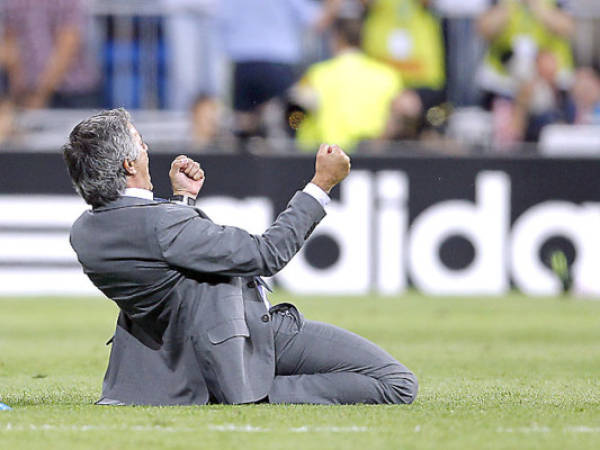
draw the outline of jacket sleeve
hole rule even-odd
[[[218,225],[199,216],[196,210],[188,207],[168,206],[156,224],[156,235],[163,257],[169,264],[178,268],[199,272],[232,276],[248,276],[252,275],[271,276],[281,270],[299,250],[316,226],[325,215],[325,211],[318,201],[304,192],[297,192],[284,210],[270,227],[260,236],[251,234],[237,227]]]

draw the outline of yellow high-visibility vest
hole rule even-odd
[[[315,64],[309,68],[300,83],[308,86],[317,94],[318,106],[316,110],[308,113],[297,130],[297,142],[299,147],[306,151],[315,151],[320,143],[339,144],[344,150],[351,152],[361,140],[377,138],[383,134],[389,117],[391,102],[395,96],[399,94],[402,88],[401,78],[396,71],[358,51],[352,51],[340,55],[330,60]]]
[[[573,56],[568,39],[562,37],[551,32],[530,11],[527,6],[520,2],[509,0],[510,16],[508,24],[501,34],[495,37],[490,44],[485,62],[500,74],[507,75],[508,73],[502,61],[503,56],[513,51],[519,40],[526,39],[532,40],[538,49],[552,52],[557,58],[559,70],[573,70]],[[556,5],[556,0],[543,0],[549,3]]]
[[[443,88],[446,80],[445,71],[443,37],[440,21],[417,0],[375,0],[371,6],[363,28],[363,48],[367,54],[391,65],[400,71],[405,85],[410,88],[429,88],[438,90]]]

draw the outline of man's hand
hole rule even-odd
[[[174,195],[183,195],[196,198],[204,183],[205,179],[204,171],[200,167],[199,163],[196,162],[184,155],[180,155],[172,162],[169,174]]]
[[[317,185],[324,191],[329,193],[332,188],[343,180],[350,173],[350,159],[339,146],[335,145],[322,144],[319,149],[316,156],[315,170],[315,174],[311,182]]]

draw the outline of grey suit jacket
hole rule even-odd
[[[318,201],[304,192],[298,192],[272,225],[260,236],[250,234],[238,228],[214,224],[200,211],[190,207],[123,196],[112,203],[83,213],[74,224],[71,231],[71,243],[86,274],[105,295],[117,303],[121,311],[118,321],[103,389],[103,396],[127,404],[168,405],[181,404],[206,404],[209,400],[225,403],[245,403],[261,400],[269,391],[275,372],[273,334],[265,308],[254,280],[256,276],[271,276],[283,268],[298,251],[325,213]]]

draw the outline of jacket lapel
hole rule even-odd
[[[256,282],[262,286],[268,291],[272,293],[273,291],[273,290],[268,282],[261,277],[260,276],[256,276],[255,278]]]

